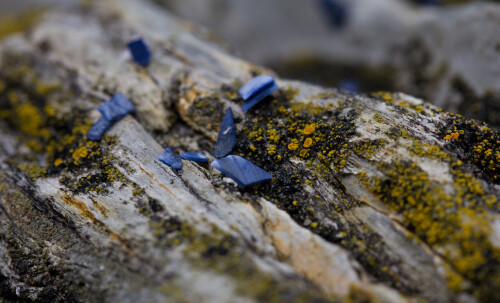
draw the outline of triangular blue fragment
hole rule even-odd
[[[207,163],[208,161],[208,160],[207,156],[202,153],[194,152],[184,152],[180,154],[180,156],[182,159],[190,161]]]
[[[219,132],[217,141],[215,146],[214,153],[213,153],[216,158],[220,158],[225,156],[231,153],[233,149],[236,144],[236,136],[235,131],[233,114],[231,108],[228,108],[227,112],[221,124]]]
[[[241,97],[245,100],[246,100],[255,95],[261,91],[274,85],[275,83],[274,77],[269,75],[260,75],[253,78],[239,89],[239,93]]]
[[[245,112],[260,102],[266,97],[275,91],[279,88],[277,84],[273,84],[273,85],[263,90],[262,90],[255,95],[251,97],[244,103],[242,107],[242,111]]]
[[[231,155],[224,158],[216,160],[211,163],[212,166],[241,185],[244,186],[249,186],[265,182],[271,180],[272,176],[267,172],[249,161],[241,157],[233,155]]]
[[[177,170],[181,170],[182,168],[182,160],[181,158],[175,157],[175,155],[171,149],[167,148],[164,152],[159,158],[159,160],[167,165],[173,169]]]
[[[148,47],[145,43],[143,39],[139,38],[128,43],[128,47],[134,60],[140,65],[142,66],[146,66],[149,64],[151,57],[151,53]]]
[[[87,136],[90,140],[95,141],[99,141],[102,137],[112,125],[112,122],[108,121],[108,120],[101,116],[98,121],[94,123],[94,124],[89,130],[87,134]]]
[[[103,117],[107,119],[108,121],[115,122],[123,118],[130,113],[132,113],[135,109],[134,105],[123,95],[119,93],[117,93],[109,100],[104,103],[97,109],[102,113]]]

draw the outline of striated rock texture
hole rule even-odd
[[[233,57],[224,48],[206,40],[205,34],[150,3],[137,0],[109,1],[43,13],[33,28],[4,39],[0,47],[0,299],[7,302],[388,302],[491,302],[500,300],[496,287],[500,284],[500,233],[499,202],[500,136],[483,123],[441,111],[419,99],[400,93],[380,93],[373,95],[351,95],[311,85],[277,78],[280,90],[243,115],[237,89],[254,75],[272,72]],[[184,170],[176,172],[156,160],[166,146],[179,146],[178,151],[200,151],[211,156],[221,119],[229,105],[234,111],[238,143],[233,154],[244,157],[273,174],[272,182],[243,189],[207,165],[184,161]],[[118,122],[100,142],[90,142],[83,136],[99,115],[96,107],[116,92],[126,95],[137,108],[137,113]],[[125,44],[136,34],[145,37],[154,55],[149,68],[141,68],[128,59]]]

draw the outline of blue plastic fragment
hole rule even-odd
[[[359,84],[356,80],[352,79],[348,78],[350,79],[344,79],[344,80],[340,82],[339,87],[342,90],[352,93],[358,93],[360,90]]]
[[[135,110],[134,106],[123,94],[117,93],[109,100],[97,108],[102,114],[104,118],[111,122],[115,122],[123,118],[127,115]]]
[[[109,121],[102,116],[101,116],[98,121],[94,123],[94,124],[89,130],[87,134],[87,136],[90,140],[95,141],[99,141],[106,132],[112,125],[113,123]]]
[[[213,155],[217,158],[224,157],[231,153],[233,149],[236,144],[236,135],[235,131],[233,114],[231,108],[229,107],[223,120],[221,124],[217,140],[214,151]]]
[[[269,75],[260,75],[253,78],[240,88],[238,92],[239,92],[240,96],[245,100],[253,96],[260,90],[270,87],[274,84],[275,81],[273,77]]]
[[[168,147],[164,152],[159,158],[159,160],[167,165],[173,169],[177,170],[181,170],[182,168],[182,159],[178,157],[176,157],[172,150]]]
[[[341,28],[347,23],[348,19],[348,12],[347,8],[345,4],[338,0],[319,0],[321,7],[324,12],[326,17],[332,26],[337,28]]]
[[[146,66],[149,64],[151,57],[151,53],[148,47],[142,38],[138,38],[128,43],[128,47],[134,60],[140,65],[142,66]]]
[[[196,152],[184,152],[180,154],[180,156],[182,159],[190,161],[207,163],[208,161],[208,160],[207,156],[202,153]]]
[[[244,186],[249,186],[265,182],[271,180],[272,176],[267,172],[259,167],[255,165],[251,162],[241,157],[233,155],[231,155],[224,158],[216,160],[211,163],[212,166],[241,185]]]
[[[279,88],[275,81],[273,76],[267,75],[261,75],[255,77],[252,79],[239,89],[239,94],[245,101],[241,109],[245,112],[252,107],[257,104],[261,101],[266,97],[275,91]]]

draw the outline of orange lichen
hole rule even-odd
[[[459,137],[459,133],[457,132],[452,132],[452,133],[445,136],[444,139],[446,140],[450,140],[454,139],[454,140],[458,141]]]
[[[291,150],[297,150],[299,147],[298,141],[297,139],[293,139],[291,143],[288,145],[288,149]]]
[[[312,144],[313,142],[311,138],[307,138],[304,142],[303,146],[306,148],[309,148]]]
[[[315,131],[316,127],[316,125],[314,124],[311,124],[307,125],[304,129],[304,133],[305,135],[309,135],[313,133]]]

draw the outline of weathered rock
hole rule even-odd
[[[138,0],[102,1],[97,4],[47,12],[32,30],[7,38],[0,44],[0,279],[0,296],[8,301],[23,300],[42,301],[193,302],[305,302],[356,301],[399,302],[425,300],[432,302],[470,302],[499,300],[495,287],[500,280],[498,173],[500,166],[499,135],[481,123],[441,111],[406,94],[351,95],[302,83],[277,79],[280,90],[243,115],[237,89],[254,75],[270,72],[233,57],[220,47],[199,37],[199,33],[154,5]],[[274,181],[244,190],[206,164],[185,161],[183,170],[176,172],[156,160],[166,146],[179,146],[178,151],[201,151],[211,155],[223,115],[230,105],[234,112],[238,143],[233,153],[248,159],[272,174]],[[116,92],[123,93],[137,108],[136,114],[117,122],[99,144],[84,138],[89,127],[99,116],[97,106]],[[154,56],[147,70],[127,59],[125,45],[134,34],[146,38]]]

